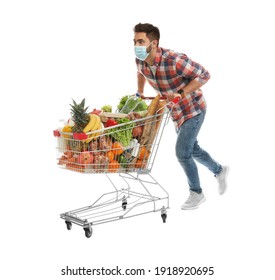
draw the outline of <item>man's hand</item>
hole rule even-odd
[[[170,101],[174,100],[176,97],[182,98],[180,97],[182,97],[181,94],[176,94],[178,93],[174,94],[167,94],[166,97],[167,95],[167,100]]]
[[[143,93],[141,93],[137,92],[131,95],[132,96],[138,96],[143,99],[145,99],[145,97]]]
[[[137,93],[140,97],[144,99],[145,97],[143,93],[141,93],[137,92]]]

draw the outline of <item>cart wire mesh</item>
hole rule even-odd
[[[74,134],[69,132],[55,131],[57,156],[57,163],[59,167],[76,172],[83,173],[120,173],[143,172],[150,173],[158,150],[164,127],[168,120],[169,116],[169,110],[165,108],[162,112],[154,115],[129,121],[129,122],[109,127],[105,127],[102,125],[101,129],[87,133],[87,139],[79,140],[74,138]],[[116,136],[123,135],[123,133],[130,135],[130,141],[122,144]]]

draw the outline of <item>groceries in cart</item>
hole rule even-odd
[[[138,93],[134,94],[136,95],[130,96],[126,96],[122,97],[118,106],[119,112],[122,113],[129,113],[133,111],[140,112],[144,112],[146,111],[148,106],[147,105],[145,101],[143,100],[142,99]]]
[[[157,142],[157,138],[166,110],[166,101],[160,100],[160,96],[157,96],[151,100],[144,100],[137,96],[123,96],[114,113],[111,105],[103,105],[100,110],[96,109],[89,111],[89,106],[85,105],[85,98],[79,103],[73,100],[70,106],[70,116],[69,120],[63,123],[60,128],[54,131],[57,141],[57,160],[60,167],[70,170],[83,173],[135,172],[141,170],[150,170],[153,160],[154,152],[158,147]]]

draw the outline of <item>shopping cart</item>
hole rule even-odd
[[[60,218],[65,220],[67,229],[71,230],[73,224],[83,227],[86,237],[91,237],[93,231],[91,226],[132,217],[152,212],[160,212],[163,223],[165,223],[167,218],[167,210],[169,207],[169,194],[157,181],[151,174],[152,168],[157,154],[164,129],[169,119],[170,110],[167,105],[172,103],[164,103],[160,101],[157,111],[154,115],[145,117],[137,117],[137,113],[132,112],[127,115],[120,114],[104,113],[100,115],[102,122],[111,117],[120,118],[129,118],[130,122],[115,125],[110,127],[105,127],[102,125],[101,129],[87,133],[87,138],[81,140],[75,139],[73,133],[63,132],[57,130],[53,131],[57,141],[57,160],[58,166],[64,169],[85,174],[105,174],[114,190],[103,194],[91,205],[60,214]],[[130,137],[130,141],[122,145],[119,141],[118,136],[124,133]],[[119,183],[115,182],[114,175],[119,177]],[[122,187],[122,182],[125,187]]]

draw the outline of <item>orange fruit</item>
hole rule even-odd
[[[119,144],[121,143],[117,141],[113,143],[112,147],[112,151],[114,154],[115,155],[119,155],[123,153],[123,148],[121,144]]]
[[[139,159],[143,160],[144,159],[148,158],[149,153],[148,153],[147,149],[143,146],[142,146],[139,151]]]
[[[108,156],[109,162],[112,162],[113,161],[115,156],[113,152],[114,151],[108,151],[106,154],[107,158]]]
[[[146,162],[143,160],[139,159],[136,161],[135,168],[145,168],[146,166]]]
[[[109,172],[117,172],[117,171],[120,167],[120,163],[119,165],[118,161],[114,160],[111,162],[110,163],[108,169]]]

